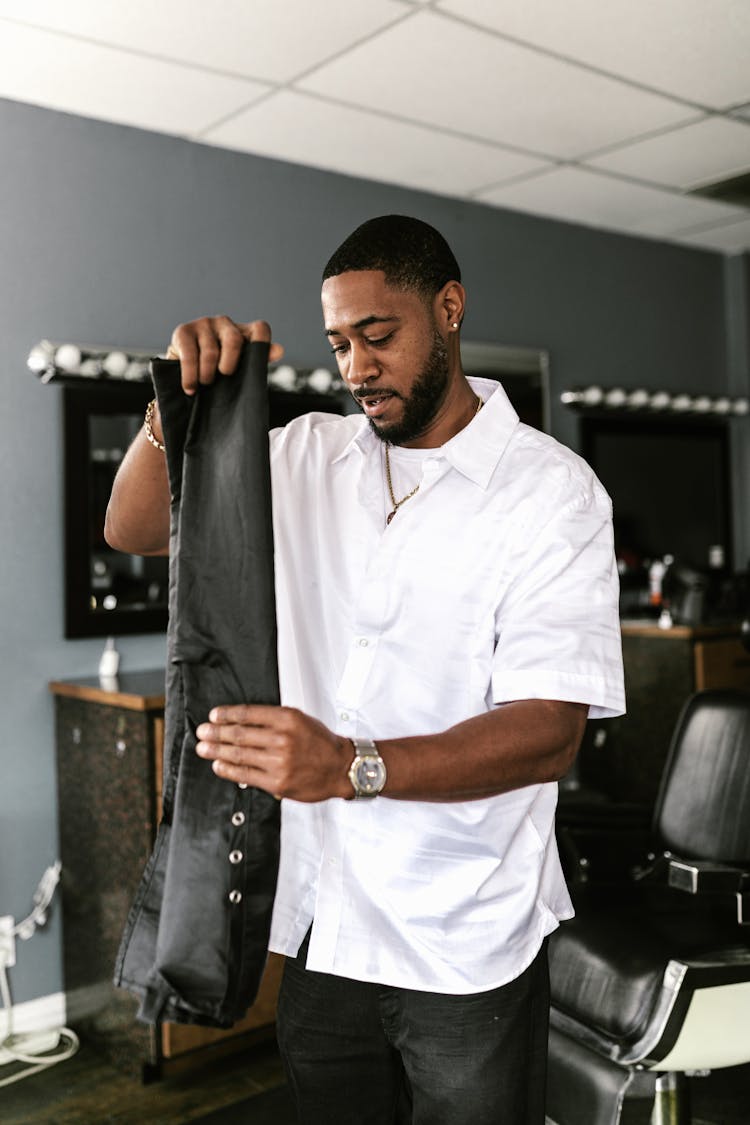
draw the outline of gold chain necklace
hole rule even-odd
[[[389,451],[389,445],[385,444],[385,459],[386,481],[391,503],[393,507],[386,517],[386,525],[389,525],[401,506],[418,492],[420,487],[421,481],[410,491],[399,500],[396,500],[395,494],[393,489],[391,471]],[[477,395],[477,404],[475,412],[472,418],[476,416],[483,405],[483,401],[481,397]]]
[[[393,508],[385,519],[388,526],[399,509],[405,502],[416,494],[420,486],[420,482],[409,492],[399,500],[396,500],[392,484],[389,451],[389,447],[386,443],[385,450],[385,460],[386,478],[389,495]]]

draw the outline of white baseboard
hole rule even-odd
[[[66,1019],[65,993],[47,995],[28,1002],[14,1004],[12,1014],[12,1029],[14,1034],[26,1034],[64,1026]],[[0,1042],[8,1033],[8,1010],[0,1007]]]

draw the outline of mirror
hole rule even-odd
[[[549,356],[547,352],[536,349],[512,347],[493,343],[461,341],[461,354],[463,369],[467,375],[494,379],[501,382],[521,421],[545,432],[550,432]]]
[[[63,387],[64,425],[65,601],[65,638],[72,638],[166,631],[167,623],[168,561],[165,557],[147,558],[120,553],[107,546],[103,534],[105,513],[115,473],[131,441],[142,424],[145,408],[153,393],[150,383],[85,384]]]

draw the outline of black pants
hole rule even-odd
[[[277,1027],[281,1052],[302,1125],[477,1125],[544,1125],[549,996],[546,942],[532,965],[514,981],[497,989],[470,995],[444,995],[359,982],[306,970],[307,941],[296,959],[287,959],[279,1002]]]

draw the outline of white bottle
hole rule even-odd
[[[100,680],[105,687],[114,686],[119,668],[120,654],[116,649],[114,637],[108,637],[99,664],[98,672]]]

